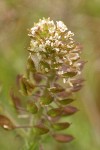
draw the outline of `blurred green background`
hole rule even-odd
[[[48,137],[46,140],[44,138],[44,150],[91,150],[100,150],[100,40],[100,0],[0,0],[0,112],[3,113],[3,110],[9,117],[14,116],[12,112],[14,111],[11,107],[9,99],[10,99],[9,94],[10,89],[14,85],[16,76],[18,74],[24,74],[25,70],[27,58],[27,48],[29,44],[29,39],[27,35],[28,33],[27,29],[32,28],[33,23],[44,17],[49,17],[54,20],[60,20],[64,22],[71,31],[75,33],[75,40],[81,43],[83,47],[82,59],[89,62],[84,66],[83,76],[85,80],[83,89],[77,94],[77,92],[75,96],[77,100],[72,104],[78,107],[80,111],[72,117],[66,119],[73,123],[71,127],[64,132],[68,133],[72,133],[76,137],[74,141],[70,143],[66,144],[60,144],[54,141]],[[23,143],[23,139],[17,136],[16,131],[6,131],[0,128],[0,150],[22,150]]]

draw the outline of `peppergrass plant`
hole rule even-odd
[[[59,131],[66,129],[71,125],[69,122],[62,122],[62,118],[72,115],[77,112],[77,108],[69,104],[74,101],[73,97],[74,93],[80,90],[82,86],[83,80],[80,76],[82,68],[83,68],[84,62],[80,60],[81,47],[80,44],[75,42],[73,38],[74,34],[70,31],[68,29],[65,24],[61,21],[57,21],[56,23],[48,18],[46,19],[44,18],[37,23],[34,23],[34,25],[29,31],[28,35],[30,38],[30,45],[28,49],[29,55],[27,61],[26,74],[18,76],[17,81],[20,93],[25,99],[25,105],[22,105],[19,96],[16,96],[12,90],[11,93],[11,97],[18,114],[22,116],[26,116],[28,124],[22,125],[17,125],[13,123],[9,118],[4,115],[0,115],[0,124],[4,129],[9,129],[24,130],[23,134],[25,134],[24,139],[25,137],[25,145],[24,150],[36,150],[41,149],[41,140],[44,134],[47,134],[56,140],[56,141],[65,143],[73,140],[73,136],[66,133],[64,134],[59,133]]]

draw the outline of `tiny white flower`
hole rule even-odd
[[[54,43],[52,41],[51,44],[52,48],[54,45]]]
[[[56,32],[54,36],[54,38],[56,38],[57,39],[59,35],[57,32]]]
[[[59,48],[55,48],[55,49],[58,53],[60,51]]]
[[[68,30],[65,24],[61,21],[57,21],[57,28],[62,32],[64,32]]]
[[[38,26],[31,28],[31,34],[32,32],[33,36],[38,29]]]
[[[58,74],[61,75],[65,72],[63,71],[58,71]]]
[[[64,77],[63,79],[63,83],[66,83],[66,79]]]
[[[75,36],[73,35],[75,34],[70,31],[68,31],[68,37],[70,37]]]
[[[50,40],[46,40],[45,46],[46,45],[50,45],[51,41],[50,43]]]
[[[68,56],[70,60],[76,60],[80,58],[79,54],[77,53],[70,53]]]

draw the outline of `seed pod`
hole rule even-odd
[[[58,100],[59,103],[63,105],[66,105],[74,101],[73,99],[69,98],[67,99]]]
[[[38,135],[42,135],[48,133],[49,131],[49,129],[43,125],[41,124],[37,125],[34,126],[36,132]]]
[[[29,102],[27,105],[27,109],[30,113],[35,114],[38,112],[38,108],[36,104],[33,102]]]
[[[30,81],[26,78],[24,77],[23,76],[21,80],[22,86],[22,93],[25,95],[32,95],[33,91],[36,86]]]
[[[42,95],[40,102],[42,105],[49,105],[51,103],[53,103],[51,102],[55,99],[50,95],[46,96],[47,95],[43,96]]]
[[[0,115],[0,126],[7,130],[11,130],[15,128],[14,124],[13,124],[9,118],[3,115]]]
[[[56,130],[63,130],[69,127],[70,125],[70,123],[66,122],[62,122],[60,123],[56,123],[52,125],[53,129]]]
[[[56,141],[63,143],[71,142],[74,138],[73,136],[64,134],[54,134],[53,137]]]

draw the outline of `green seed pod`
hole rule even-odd
[[[39,135],[41,135],[45,134],[49,132],[49,129],[43,125],[41,124],[37,125],[35,125],[34,128],[35,128],[35,132]]]
[[[60,123],[56,123],[52,125],[53,129],[56,130],[63,130],[69,127],[70,125],[70,123],[66,122],[62,122]]]
[[[36,104],[33,102],[29,102],[27,105],[27,109],[30,113],[35,114],[38,112],[38,108]]]

